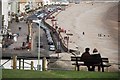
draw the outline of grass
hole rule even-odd
[[[96,72],[82,71],[38,71],[24,70],[13,70],[3,69],[2,72],[3,78],[118,78],[119,76],[118,77],[118,72]]]

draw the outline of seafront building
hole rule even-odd
[[[1,10],[1,14],[3,15],[0,16],[2,19],[2,23],[1,27],[3,32],[3,34],[7,34],[7,33],[9,26],[9,22],[10,22],[12,18],[12,14],[19,14],[26,11],[26,7],[24,7],[28,5],[29,7],[29,9],[34,9],[36,7],[42,6],[41,5],[43,1],[41,0],[1,0],[1,8],[0,6]]]
[[[1,34],[2,30],[2,7],[1,9],[2,5],[2,2],[0,0],[0,49],[2,46],[2,32]]]

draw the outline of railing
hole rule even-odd
[[[60,43],[64,51],[67,52],[68,49],[67,48],[65,45],[65,43],[64,45],[62,40],[64,40],[60,38],[59,33],[57,33],[57,32],[54,28],[44,21],[43,23],[50,29],[56,33],[54,33],[58,39],[59,41],[60,39]]]
[[[8,59],[7,61],[3,60],[2,60],[3,63],[0,65],[1,68],[6,68],[7,66],[8,69],[12,69],[13,68],[12,61],[14,60]],[[22,62],[24,63],[22,64],[27,64],[31,66],[29,67],[29,66],[20,66],[22,65],[16,66],[16,69],[21,69],[21,67],[24,69],[26,68],[30,68],[28,69],[31,70],[36,70],[37,67],[34,66],[33,63],[24,62],[25,61],[19,61]],[[18,62],[19,60],[16,61]],[[5,61],[4,63],[3,61]],[[11,62],[10,63],[10,61],[11,61]],[[10,64],[12,65],[9,65]]]

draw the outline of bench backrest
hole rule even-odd
[[[101,58],[100,54],[93,54],[92,56],[91,54],[91,58],[92,62],[93,60],[97,61],[101,61]],[[77,56],[78,57],[72,56],[71,57],[71,61],[85,61],[80,59],[82,58]]]
[[[81,58],[82,57],[79,57],[71,56],[71,61],[82,61]]]
[[[102,58],[102,62],[109,63],[109,62],[108,58]]]
[[[95,58],[91,60],[94,64],[100,64],[98,63],[102,64],[105,63],[109,63],[109,62],[108,58],[101,58],[101,56],[97,55],[90,55]],[[71,56],[71,61],[75,61],[78,65],[78,62],[82,62],[84,61],[80,59],[82,58],[80,57]]]

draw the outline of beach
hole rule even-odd
[[[74,36],[69,36],[69,43],[68,48],[71,49],[77,49],[80,51],[80,55],[83,53],[85,48],[89,47],[90,49],[90,53],[93,54],[92,52],[94,48],[97,48],[102,57],[106,57],[109,58],[110,63],[111,63],[114,65],[110,68],[114,70],[117,69],[118,59],[118,10],[117,12],[118,8],[117,7],[118,3],[116,2],[100,2],[96,3],[94,2],[92,6],[92,3],[81,2],[80,4],[70,4],[65,10],[65,11],[60,12],[56,17],[57,21],[57,25],[63,29],[66,30],[66,33],[72,33],[73,35]],[[66,36],[65,33],[61,33],[61,34],[64,38]],[[50,24],[52,23],[48,20],[47,22]],[[84,31],[84,35],[83,33]]]

